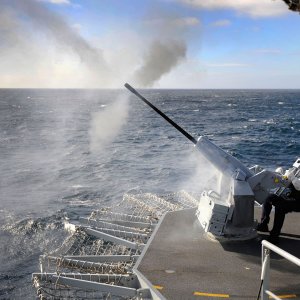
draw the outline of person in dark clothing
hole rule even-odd
[[[274,193],[269,195],[263,205],[262,210],[261,223],[258,224],[257,229],[258,231],[267,232],[269,231],[268,224],[270,220],[270,214],[273,206],[275,207],[275,211],[274,222],[273,227],[270,233],[269,241],[273,243],[279,243],[279,237],[284,221],[286,214],[290,212],[300,212],[300,195],[299,184],[300,180],[298,176],[296,178],[295,173],[297,176],[300,170],[294,168],[289,170],[287,175],[285,175],[285,179],[289,180],[289,184],[287,188],[281,188],[277,189]]]

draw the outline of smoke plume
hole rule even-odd
[[[131,81],[141,86],[151,86],[176,67],[186,56],[187,49],[184,35],[189,27],[199,26],[199,19],[183,16],[166,15],[160,7],[156,7],[155,12],[151,15],[144,16],[140,28],[136,31],[131,28],[125,28],[119,31],[107,27],[107,33],[90,41],[83,37],[78,27],[70,24],[63,16],[48,8],[44,1],[36,0],[1,0],[0,5],[0,28],[1,32],[0,63],[0,87],[39,87],[54,88],[67,87],[86,88],[95,87],[99,88],[121,87],[125,81]]]
[[[134,73],[134,80],[138,85],[143,86],[151,86],[165,74],[167,74],[173,68],[182,60],[186,57],[186,46],[183,40],[170,40],[164,41],[156,40],[153,41],[146,54],[142,66]]]
[[[96,49],[92,46],[84,39],[79,35],[75,28],[71,27],[61,16],[53,12],[48,9],[43,5],[38,3],[34,0],[18,1],[20,0],[9,0],[9,4],[19,12],[29,17],[33,24],[37,30],[43,30],[49,33],[57,42],[62,43],[67,47],[69,47],[72,51],[76,52],[83,62],[92,65],[92,63],[105,68],[105,63],[103,59],[102,54],[100,50]]]
[[[51,63],[51,58],[48,62],[50,52],[53,50],[53,45],[60,53],[60,59],[64,59],[64,54],[71,53],[76,54],[83,66],[82,72],[88,71],[90,76],[96,76],[101,86],[108,86],[111,75],[109,68],[104,59],[102,50],[95,47],[80,35],[77,29],[66,22],[62,16],[50,10],[43,4],[34,0],[19,1],[19,0],[5,0],[0,2],[1,18],[1,25],[5,25],[5,28],[10,30],[3,31],[6,35],[7,48],[19,54],[25,54],[24,57],[33,57],[32,52],[35,53],[35,59],[41,61],[43,57],[47,63]],[[33,62],[31,66],[32,69],[36,68],[39,69],[41,65],[37,65],[37,62]],[[26,39],[31,40],[31,52],[29,51]],[[32,29],[34,29],[34,37],[32,37]],[[74,64],[75,59],[71,58]],[[13,39],[15,42],[12,46]],[[38,41],[34,40],[36,37]]]

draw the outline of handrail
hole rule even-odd
[[[274,252],[276,252],[276,253],[290,261],[300,267],[300,259],[284,250],[265,240],[263,240],[262,243],[262,245],[268,248]]]
[[[268,300],[270,295],[273,299],[277,300],[281,300],[281,299],[270,291],[269,292],[270,264],[270,251],[272,251],[300,267],[300,259],[293,255],[265,240],[263,240],[262,243],[262,270],[261,275],[262,287],[261,300]]]

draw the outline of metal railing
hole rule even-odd
[[[283,257],[293,263],[300,267],[300,259],[295,256],[294,256],[280,248],[265,240],[263,240],[262,243],[262,268],[261,277],[262,287],[261,296],[261,300],[268,300],[270,295],[273,299],[277,300],[281,300],[281,298],[272,293],[269,289],[270,281],[270,255],[271,251],[272,251]]]

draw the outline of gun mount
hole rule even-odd
[[[196,214],[201,225],[207,233],[211,233],[215,238],[236,239],[246,239],[251,238],[256,235],[254,216],[254,207],[255,201],[262,204],[268,196],[270,191],[275,188],[287,186],[287,182],[283,179],[282,175],[276,172],[265,170],[257,166],[249,168],[237,159],[216,145],[203,135],[197,140],[147,100],[143,96],[126,82],[125,87],[153,109],[192,142],[199,151],[218,171],[219,175],[215,182],[215,189],[202,192]]]

